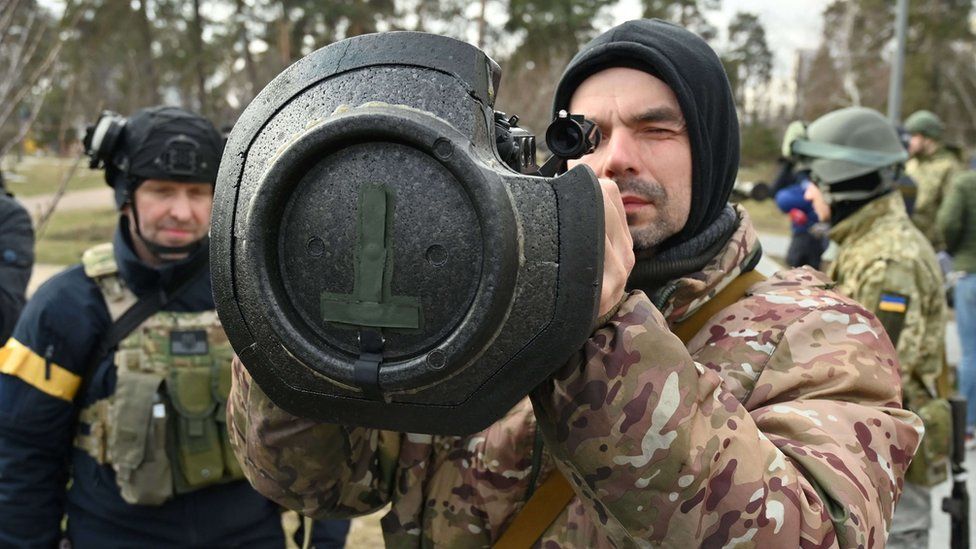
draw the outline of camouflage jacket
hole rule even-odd
[[[942,275],[933,248],[908,219],[903,203],[895,192],[868,204],[830,230],[830,236],[839,246],[838,258],[831,266],[829,274],[838,284],[838,290],[863,304],[880,317],[897,349],[901,368],[905,404],[916,410],[936,394],[936,381],[943,369],[944,337],[946,317]]]
[[[238,362],[228,412],[231,437],[246,474],[259,491],[287,506],[313,516],[353,516],[393,505],[382,521],[387,547],[489,547],[524,505],[531,482],[544,480],[556,466],[569,479],[577,495],[541,539],[542,547],[795,547],[882,546],[905,471],[917,445],[922,424],[900,406],[900,385],[894,350],[876,318],[856,303],[825,289],[826,279],[810,269],[785,272],[752,287],[747,296],[714,316],[686,346],[668,329],[734,278],[757,247],[756,234],[746,218],[726,246],[703,270],[684,277],[661,313],[640,290],[629,294],[572,359],[531,395],[485,431],[464,437],[405,434],[319,423],[291,416],[270,402]],[[544,453],[533,455],[537,427],[545,441]],[[533,458],[542,458],[538,476],[533,474]]]
[[[936,225],[936,218],[940,205],[948,191],[951,181],[962,169],[958,157],[949,149],[942,147],[929,156],[911,158],[906,165],[906,172],[915,182],[917,186],[913,213],[911,219],[937,251],[944,249],[944,239]]]

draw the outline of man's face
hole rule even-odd
[[[830,207],[825,198],[822,192],[816,184],[810,183],[807,187],[804,193],[804,199],[811,203],[814,210],[821,221],[828,222],[831,217],[831,212]]]
[[[931,146],[932,140],[920,133],[916,133],[911,135],[909,142],[908,152],[912,157],[928,153]]]
[[[138,215],[139,230],[145,239],[158,245],[169,247],[179,247],[188,245],[203,238],[209,231],[213,198],[213,186],[205,183],[188,183],[148,179],[136,188],[133,199]],[[177,259],[187,254],[177,254],[163,259]],[[130,222],[135,222],[129,208]]]
[[[579,160],[570,162],[570,167],[580,163],[590,166],[600,178],[613,179],[618,185],[636,250],[652,250],[659,244],[682,229],[687,221],[691,204],[692,164],[691,148],[684,118],[675,94],[663,81],[642,71],[626,68],[611,68],[590,76],[576,90],[570,102],[570,112],[584,115],[599,125],[603,138],[595,151]]]

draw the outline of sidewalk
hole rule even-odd
[[[113,190],[107,186],[101,188],[67,192],[62,198],[58,205],[58,211],[110,208],[114,207]],[[35,217],[45,211],[54,198],[52,194],[24,197],[17,197],[31,215]]]

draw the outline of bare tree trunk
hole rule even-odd
[[[857,85],[857,76],[854,69],[855,60],[851,42],[855,31],[854,27],[858,8],[850,3],[845,11],[844,28],[843,36],[846,36],[845,53],[845,58],[842,63],[844,69],[842,77],[843,87],[849,98],[852,105],[859,106],[862,104],[860,91]]]
[[[6,36],[9,29],[13,21],[13,17],[17,10],[20,0],[13,0],[3,6],[1,14],[0,15],[0,37]]]
[[[196,84],[198,99],[200,107],[200,113],[205,117],[209,117],[210,112],[209,103],[206,90],[206,76],[204,66],[204,56],[202,38],[202,24],[200,12],[200,0],[193,0],[192,40],[194,51],[194,55],[196,74]]]
[[[277,24],[278,36],[278,48],[282,67],[289,65],[292,61],[291,44],[290,36],[291,36],[290,22],[288,18],[288,12],[287,7],[282,1],[281,6],[281,17]]]
[[[238,28],[238,40],[242,48],[242,53],[245,63],[245,70],[248,81],[248,102],[254,97],[260,87],[260,83],[258,79],[256,67],[254,59],[249,50],[250,40],[246,25],[247,18],[244,11],[246,6],[244,0],[236,0],[236,12]]]
[[[477,23],[478,33],[477,46],[482,49],[484,48],[484,43],[486,27],[486,10],[487,0],[480,0],[480,8]]]
[[[68,89],[67,95],[62,113],[59,119],[58,142],[58,153],[63,156],[67,151],[67,141],[66,137],[72,110],[78,82],[77,77],[72,76],[70,85]]]
[[[154,105],[161,103],[159,80],[152,50],[153,38],[153,29],[148,17],[147,10],[147,6],[148,0],[140,0],[139,5],[138,18],[141,31],[142,43],[145,54],[145,62],[141,64],[143,72],[141,72],[145,77],[145,85],[148,89],[148,96],[145,101]]]
[[[0,127],[4,126],[16,107],[24,98],[31,89],[43,76],[47,74],[60,51],[64,41],[59,41],[50,51],[47,56],[36,70],[27,78],[18,81],[20,87],[13,96],[0,110]]]

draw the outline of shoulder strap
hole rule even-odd
[[[141,298],[121,315],[110,327],[103,337],[97,351],[93,357],[91,365],[96,367],[100,360],[114,350],[119,343],[147,319],[163,308],[167,304],[187,290],[196,280],[200,273],[208,266],[209,254],[201,253],[188,265],[187,275],[164,286],[158,291]]]
[[[82,256],[82,264],[86,275],[90,278],[96,278],[117,273],[117,264],[114,257],[114,247],[112,242],[106,242],[94,246],[85,250]]]
[[[568,505],[576,494],[565,476],[555,468],[549,476],[532,495],[528,501],[494,545],[492,549],[525,549],[533,546]],[[738,276],[717,294],[689,317],[675,325],[671,330],[686,344],[717,313],[741,299],[752,285],[765,280],[764,276],[753,269]]]
[[[686,344],[692,339],[713,316],[722,310],[740,300],[751,286],[766,279],[766,277],[754,270],[740,274],[712,298],[703,304],[697,311],[687,318],[677,323],[672,327],[672,331]]]

